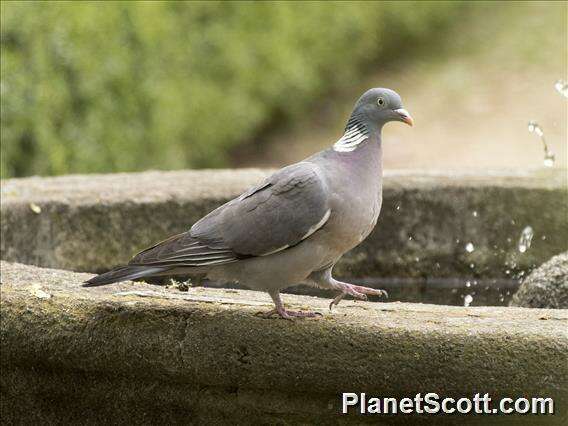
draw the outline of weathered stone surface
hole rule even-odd
[[[381,424],[441,424],[468,423],[463,417],[412,417],[338,416],[341,391],[365,392],[380,396],[412,396],[417,392],[436,392],[447,397],[489,392],[493,398],[505,396],[554,396],[557,415],[538,418],[538,424],[561,424],[566,421],[566,402],[568,390],[568,310],[472,307],[468,308],[413,304],[343,301],[332,314],[327,309],[328,300],[286,294],[286,302],[294,308],[311,307],[323,313],[323,318],[292,321],[259,319],[254,312],[271,308],[270,298],[262,293],[238,290],[191,288],[186,292],[130,282],[90,289],[80,287],[80,283],[90,275],[1,262],[2,275],[0,316],[2,415],[4,423],[117,424],[205,424],[335,424],[377,422]],[[503,416],[497,424],[534,424],[534,416]]]
[[[568,309],[568,251],[554,257],[532,272],[523,282],[511,301],[511,306],[538,308]]]
[[[534,172],[479,172],[445,173],[397,171],[386,173],[384,187],[384,202],[378,225],[367,240],[343,258],[337,267],[337,274],[346,277],[423,277],[507,278],[540,264],[556,253],[568,250],[568,225],[565,215],[568,198],[565,169]],[[248,170],[187,171],[13,179],[2,182],[1,258],[5,260],[78,271],[103,271],[126,261],[138,251],[173,234],[185,231],[203,215],[262,179],[270,171]],[[531,225],[535,233],[531,249],[523,254],[516,249],[523,227]],[[471,241],[474,252],[466,252],[465,247]]]

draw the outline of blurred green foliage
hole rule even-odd
[[[254,138],[276,121],[288,120],[315,107],[315,99],[358,78],[366,65],[380,63],[378,59],[396,60],[409,43],[439,38],[440,30],[458,17],[463,8],[459,2],[378,3],[364,2],[262,3],[102,2],[1,2],[1,177],[94,172],[129,171],[147,169],[221,166],[225,164],[227,150]]]

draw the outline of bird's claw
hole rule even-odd
[[[350,295],[356,299],[365,301],[368,300],[367,295],[373,295],[388,298],[388,293],[384,290],[380,289],[376,289],[348,284],[342,282],[342,291],[330,302],[329,306],[330,312],[334,305],[338,305],[341,300],[346,296],[344,295]]]

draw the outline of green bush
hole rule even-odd
[[[227,149],[248,141],[276,120],[288,120],[314,106],[314,99],[357,78],[365,65],[375,63],[387,51],[389,60],[395,60],[398,49],[411,42],[436,37],[443,25],[448,25],[463,9],[458,2],[426,3],[345,3],[325,2],[303,3],[234,3],[129,2],[109,3],[1,2],[1,177],[94,172],[127,171],[147,169],[221,166],[225,164]]]

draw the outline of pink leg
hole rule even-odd
[[[269,292],[275,304],[275,308],[267,312],[260,312],[256,314],[264,318],[269,318],[275,315],[279,315],[281,318],[291,320],[294,318],[310,318],[318,316],[322,316],[322,314],[318,312],[306,311],[290,311],[285,309],[282,300],[278,291],[274,292]]]
[[[388,298],[388,294],[385,290],[369,288],[367,287],[359,286],[342,282],[333,279],[331,286],[332,288],[341,291],[338,295],[334,300],[330,302],[329,308],[332,310],[333,306],[338,304],[346,295],[350,295],[355,298],[361,300],[367,300],[367,295],[372,295],[383,296]]]

